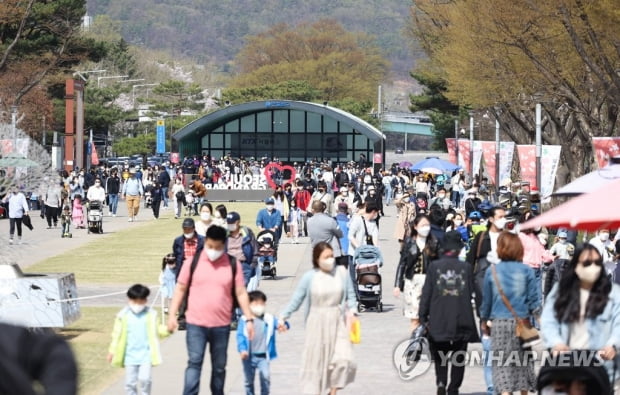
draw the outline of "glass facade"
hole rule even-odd
[[[320,160],[331,160],[335,162],[344,162],[359,159],[360,154],[364,154],[367,158],[372,158],[374,143],[363,134],[332,117],[314,112],[286,109],[268,109],[244,115],[239,118],[220,125],[214,129],[198,132],[204,135],[201,140],[201,152],[218,158],[230,153],[235,157],[243,156],[247,158],[276,157],[285,162],[302,162],[316,158]]]

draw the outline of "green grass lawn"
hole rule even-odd
[[[123,370],[111,367],[106,361],[107,351],[111,338],[111,333],[115,315],[121,309],[114,307],[81,307],[81,320],[59,331],[60,336],[68,340],[76,356],[79,372],[79,394],[98,394],[115,379],[122,375]]]
[[[77,284],[131,284],[139,282],[149,284],[156,283],[161,269],[161,261],[163,256],[172,251],[173,240],[182,233],[181,220],[175,220],[172,216],[172,212],[163,212],[165,216],[159,220],[154,220],[139,226],[131,226],[127,229],[107,236],[102,239],[95,239],[78,248],[44,260],[27,268],[25,272],[74,272]],[[228,211],[236,211],[240,213],[242,225],[246,225],[256,230],[255,224],[256,214],[264,205],[260,203],[226,203]]]

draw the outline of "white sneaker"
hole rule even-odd
[[[133,217],[129,217],[128,220],[128,222],[133,222]]]
[[[9,240],[9,244],[12,244],[10,245],[14,244],[14,239],[12,238],[10,239]]]
[[[116,217],[116,214],[112,214],[112,217]]]

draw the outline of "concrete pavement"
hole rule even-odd
[[[432,394],[436,393],[434,373],[431,367],[425,374],[408,381],[401,379],[394,364],[394,350],[400,343],[408,338],[408,320],[402,316],[401,302],[392,296],[392,286],[399,257],[399,244],[392,236],[396,220],[396,210],[392,205],[385,209],[387,216],[381,220],[380,245],[386,262],[382,271],[384,312],[365,312],[361,314],[362,342],[354,347],[358,368],[355,382],[343,390],[341,394]],[[279,358],[271,362],[271,394],[298,394],[302,350],[305,336],[312,334],[305,333],[303,322],[303,311],[299,311],[290,319],[291,329],[283,334],[278,334],[277,344]],[[268,311],[277,314],[288,302],[302,274],[311,267],[308,239],[302,239],[302,244],[291,244],[286,240],[281,243],[279,253],[278,272],[279,276],[277,280],[263,279],[259,287],[268,295]],[[163,364],[153,369],[153,395],[181,394],[184,374],[187,357],[185,342],[185,332],[178,332],[162,342]],[[232,332],[229,343],[226,386],[226,394],[244,394],[244,379],[241,362],[236,349],[236,332]],[[465,380],[461,388],[463,394],[481,394],[485,386],[481,367],[468,367]],[[210,364],[207,355],[204,363],[201,384],[201,394],[209,393]],[[116,395],[124,393],[122,378],[103,391],[104,395]],[[470,349],[480,349],[480,344],[473,344]],[[255,389],[259,389],[257,378]]]

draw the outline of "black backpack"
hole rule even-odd
[[[229,254],[227,254],[231,265],[232,275],[232,285],[231,289],[233,302],[232,311],[234,312],[239,306],[236,295],[236,285],[235,281],[237,270],[236,262],[236,258]],[[203,251],[204,247],[199,247],[193,257],[192,262],[190,268],[189,278],[187,286],[187,290],[185,296],[185,303],[187,307],[187,305],[189,298],[190,287],[192,282],[193,276],[200,256]]]

